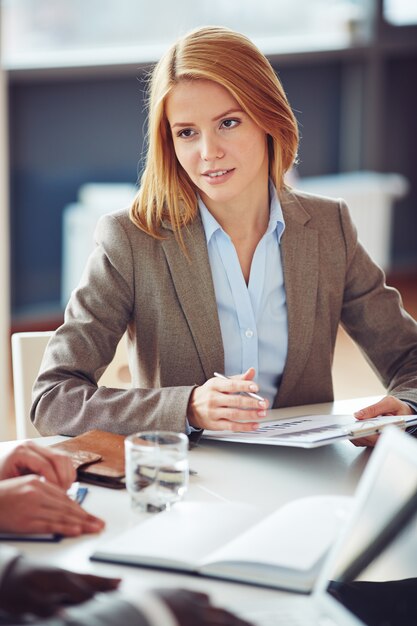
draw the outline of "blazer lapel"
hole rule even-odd
[[[183,229],[185,243],[189,258],[181,250],[170,225],[165,223],[165,232],[166,238],[162,244],[170,270],[175,289],[181,306],[186,318],[198,352],[205,375],[207,379],[213,376],[214,371],[224,371],[224,353],[215,295],[204,231],[199,215],[190,226]]]
[[[275,399],[274,406],[283,406],[298,380],[307,360],[312,342],[314,327],[318,285],[319,266],[318,251],[318,231],[305,227],[310,218],[308,214],[291,193],[284,192],[280,198],[286,226],[282,239],[282,257],[288,316],[288,354],[287,359],[278,393]]]

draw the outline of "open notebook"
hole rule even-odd
[[[267,516],[256,507],[240,503],[220,502],[188,502],[178,503],[170,510],[151,517],[110,540],[104,540],[93,555],[92,559],[172,570],[181,572],[307,592],[311,590],[319,572],[323,558],[337,535],[352,504],[352,498],[344,496],[317,496],[293,500]]]
[[[417,441],[410,436],[393,428],[385,431],[374,450],[359,484],[350,515],[337,541],[325,560],[313,592],[309,597],[296,595],[284,598],[278,597],[266,609],[252,604],[227,607],[257,626],[277,625],[322,626],[416,626],[417,619]]]

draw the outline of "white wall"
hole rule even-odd
[[[8,145],[7,102],[6,77],[1,65],[1,45],[0,48],[0,440],[10,439],[9,426],[9,418],[10,374],[9,369],[10,347],[9,337],[10,319],[9,236],[9,205],[8,182]],[[0,3],[0,33],[1,31],[1,1]]]

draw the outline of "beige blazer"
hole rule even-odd
[[[169,224],[163,228],[164,241],[155,240],[138,229],[129,219],[127,210],[102,217],[96,229],[96,245],[79,286],[72,296],[65,314],[65,322],[56,332],[47,349],[33,395],[32,420],[42,434],[76,434],[92,428],[100,428],[125,434],[148,428],[184,429],[188,400],[194,385],[202,384],[217,371],[223,371],[224,357],[221,334],[204,232],[200,219],[196,219],[184,235],[189,255],[188,260],[179,248]],[[417,324],[402,308],[398,292],[385,286],[383,272],[374,264],[359,242],[344,202],[286,190],[280,196],[286,227],[281,242],[281,248],[288,312],[288,355],[281,383],[274,403],[274,407],[333,401],[331,370],[337,329],[340,322],[359,345],[389,391],[402,399],[417,402]],[[117,344],[127,327],[129,340],[129,359],[134,387],[128,391],[98,387],[96,382],[113,356]]]

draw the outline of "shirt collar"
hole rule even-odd
[[[277,232],[278,240],[279,242],[285,229],[285,223],[281,205],[278,196],[276,189],[271,180],[269,182],[270,208],[270,218],[266,233],[273,232],[276,228]]]
[[[207,244],[209,244],[210,240],[214,233],[218,230],[222,230],[220,225],[208,209],[199,195],[198,196],[198,204],[203,225],[205,233]]]
[[[270,216],[266,234],[272,233],[276,228],[278,239],[279,242],[285,229],[285,223],[279,198],[275,187],[271,181],[269,181],[270,209]],[[207,242],[208,245],[212,236],[218,230],[222,230],[221,226],[210,212],[199,195],[198,196],[198,204]]]

